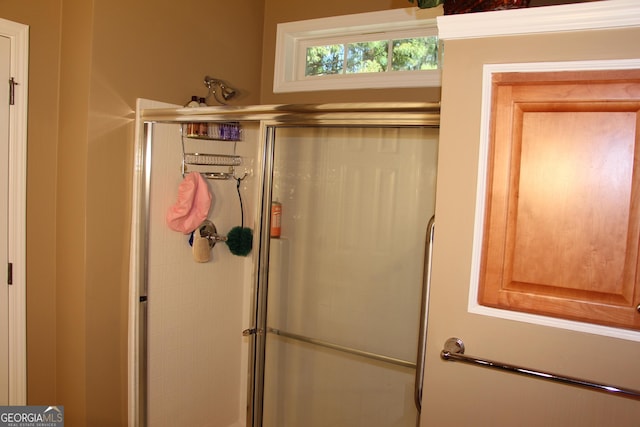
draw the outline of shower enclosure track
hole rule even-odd
[[[288,338],[293,340],[327,348],[346,353],[386,363],[414,369],[416,368],[416,363],[400,359],[361,350],[336,344],[314,338],[292,333],[269,327],[268,327],[266,332],[276,335]]]

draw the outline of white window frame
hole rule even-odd
[[[390,40],[413,37],[438,36],[436,16],[442,13],[441,7],[433,9],[408,8],[316,19],[277,24],[276,50],[273,91],[277,93],[355,89],[417,87],[438,87],[441,83],[441,70],[398,71],[375,73],[364,73],[311,76],[305,76],[307,47],[334,44],[351,43],[355,41],[380,40]]]

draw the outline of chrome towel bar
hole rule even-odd
[[[571,385],[577,386],[632,399],[640,400],[640,391],[596,383],[589,381],[576,378],[538,371],[490,360],[481,359],[463,354],[465,349],[462,339],[455,338],[449,338],[445,343],[444,348],[441,353],[441,358],[448,361],[458,361],[470,364],[507,371],[513,373],[534,377],[545,380]]]
[[[361,350],[343,346],[318,339],[296,334],[273,328],[268,327],[266,332],[276,335],[302,342],[319,346],[367,358],[378,361],[414,369],[416,368],[416,364],[408,361]]]

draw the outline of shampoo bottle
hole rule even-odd
[[[203,122],[199,124],[199,135],[202,136],[208,136],[208,123]],[[200,97],[198,101],[199,101],[199,107],[207,107],[206,101],[205,98]]]
[[[199,124],[197,123],[187,123],[186,127],[187,129],[187,136],[198,136],[199,134]],[[193,94],[190,101],[184,106],[187,107],[192,108],[199,107],[198,97],[194,95]]]

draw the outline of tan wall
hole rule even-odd
[[[126,426],[128,224],[133,141],[132,114],[137,96],[184,104],[192,94],[206,95],[202,81],[206,73],[226,80],[241,91],[237,103],[255,104],[259,99],[263,5],[261,1],[241,2],[189,0],[173,4],[144,1],[135,2],[95,0],[2,2],[0,17],[30,25],[30,76],[27,219],[28,404],[64,404],[68,426]]]
[[[126,415],[127,299],[130,190],[131,185],[133,126],[131,114],[138,96],[181,104],[187,103],[191,94],[206,95],[202,80],[207,74],[224,79],[240,90],[239,103],[257,103],[260,65],[260,43],[263,10],[261,2],[232,2],[193,0],[171,3],[148,1],[138,2],[96,0],[93,21],[93,49],[89,106],[87,168],[86,299],[87,323],[87,414],[92,426],[123,425]],[[103,408],[120,408],[120,413],[110,413]]]
[[[191,94],[203,96],[207,93],[202,81],[206,74],[226,80],[241,91],[237,103],[257,103],[261,56],[262,5],[261,1],[237,2],[194,0],[175,2],[95,0],[93,20],[93,48],[89,107],[87,169],[87,231],[86,235],[87,301],[87,410],[93,425],[113,426],[123,422],[126,415],[127,311],[129,220],[133,138],[132,114],[137,96],[179,104],[187,103]],[[105,408],[120,408],[120,413],[110,414]]]
[[[482,64],[640,58],[640,46],[628,41],[640,39],[640,28],[623,30],[578,32],[446,41],[445,72],[443,76],[443,103],[439,150],[436,210],[438,239],[434,250],[426,373],[422,425],[429,426],[450,422],[453,413],[456,425],[497,426],[637,426],[640,409],[638,402],[528,378],[442,362],[439,356],[445,341],[452,336],[463,338],[468,347],[468,354],[623,387],[637,388],[640,378],[637,368],[640,350],[637,342],[472,314],[467,311],[475,216],[482,95]],[[464,126],[460,125],[460,117],[464,117]]]
[[[70,425],[80,425],[86,418],[86,380],[87,373],[86,342],[87,320],[91,314],[86,310],[87,270],[85,241],[87,222],[87,180],[86,147],[89,86],[91,67],[90,61],[92,30],[91,25],[92,3],[81,0],[64,0],[62,4],[62,25],[60,83],[59,127],[58,162],[56,196],[56,312],[57,345],[56,352],[56,403],[65,406],[65,418]]]
[[[304,2],[289,0],[253,0],[246,2],[187,0],[170,4],[148,0],[133,1],[31,0],[0,2],[0,17],[30,25],[29,132],[27,188],[27,298],[28,404],[65,404],[68,426],[125,426],[126,400],[126,348],[129,198],[133,133],[131,113],[137,96],[181,104],[192,94],[204,94],[202,79],[205,73],[225,79],[241,91],[238,104],[264,103],[397,100],[438,100],[439,89],[347,91],[277,95],[271,94],[276,23],[280,22],[407,7],[406,0],[389,0]]]

